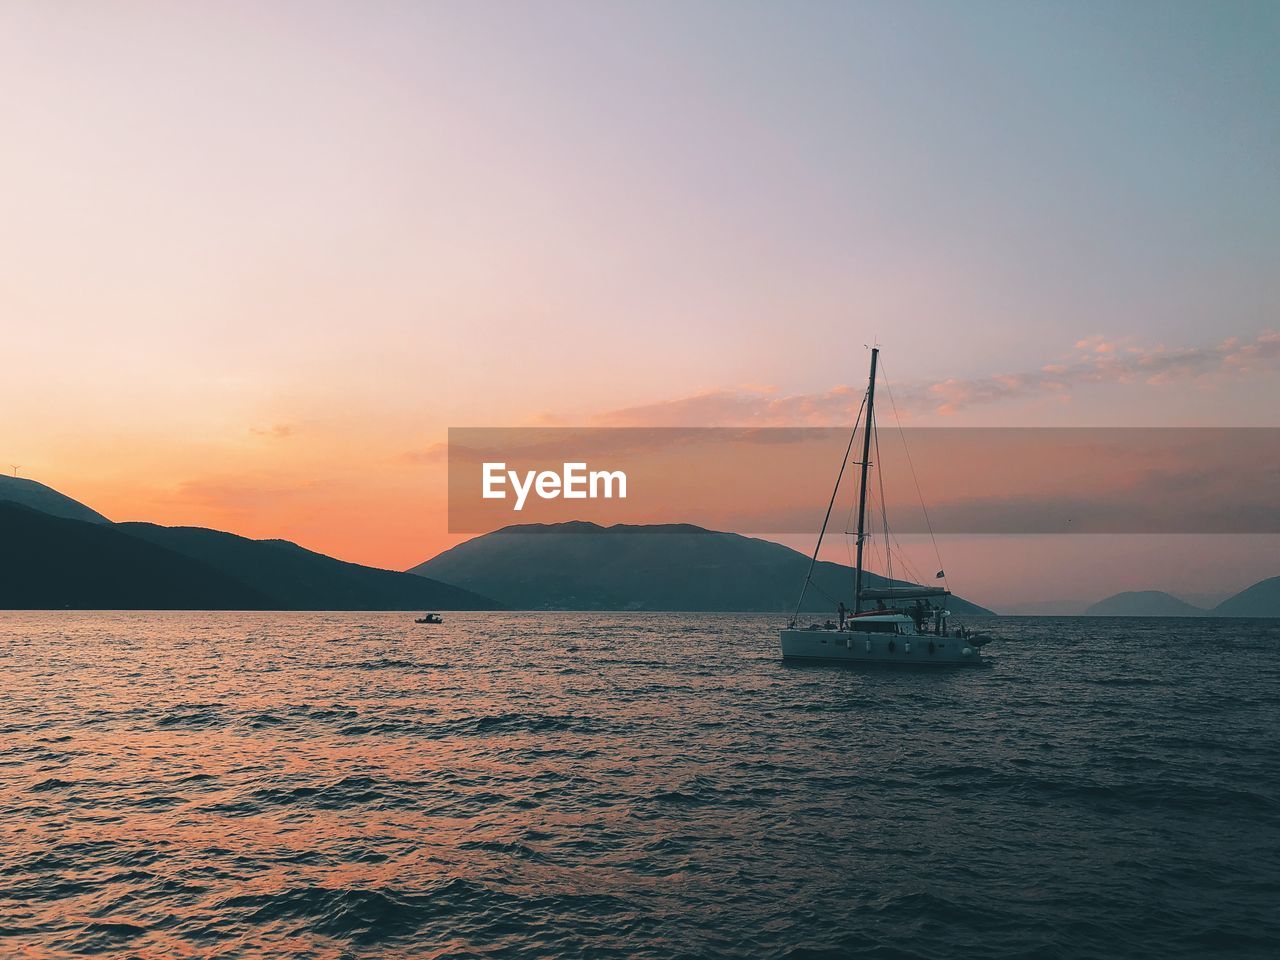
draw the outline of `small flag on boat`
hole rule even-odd
[[[945,577],[945,570],[940,570],[935,574],[935,579],[940,579]]]

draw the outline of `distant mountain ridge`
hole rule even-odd
[[[0,501],[0,609],[264,609],[270,605],[265,594],[200,562],[133,537],[109,523],[93,523],[55,516],[12,502]]]
[[[1163,591],[1139,591],[1116,594],[1090,606],[1085,612],[1085,616],[1107,616],[1190,617],[1194,616],[1280,618],[1280,576],[1263,580],[1229,597],[1210,609],[1199,607]]]
[[[1122,616],[1173,617],[1206,616],[1209,612],[1162,591],[1131,591],[1116,594],[1090,606],[1085,612],[1085,616]]]
[[[566,523],[511,526],[474,538],[410,569],[411,573],[438,578],[493,597],[514,609],[725,611],[791,612],[795,607],[811,558],[779,543],[685,524],[601,526],[580,520]],[[806,595],[805,613],[832,615],[839,600],[852,607],[852,568],[820,561]],[[960,598],[953,598],[949,608],[958,614],[991,615],[991,611]],[[876,587],[889,583],[879,575],[867,574],[866,585]]]
[[[35,480],[0,475],[0,609],[282,609],[313,610],[442,609],[693,610],[792,611],[810,557],[777,543],[685,524],[601,526],[587,522],[516,525],[470,540],[404,573],[350,564],[283,540],[255,540],[203,528],[112,522],[97,511]],[[1127,591],[1091,605],[1086,616],[1196,616],[1280,618],[1280,578],[1265,579],[1206,609],[1161,591]],[[850,603],[852,571],[841,563],[817,563],[804,612],[823,616],[841,600]],[[992,612],[955,596],[949,606],[958,614],[986,615]],[[884,586],[884,578],[868,573],[868,586]]]
[[[52,516],[94,523],[110,523],[108,519],[98,512],[44,484],[25,478],[0,475],[0,501],[11,501]]]
[[[1230,597],[1215,607],[1213,613],[1220,616],[1264,617],[1280,618],[1280,576],[1263,580]]]
[[[172,528],[144,523],[112,523],[86,506],[32,481],[0,486],[0,494],[17,493],[25,503],[0,497],[0,609],[204,609],[325,610],[487,610],[500,608],[498,602],[464,589],[401,572],[378,569],[341,561],[281,540],[254,540],[204,528]]]
[[[254,586],[268,596],[272,609],[397,610],[443,609],[448,610],[498,609],[501,605],[485,596],[431,579],[424,590],[421,579],[408,573],[384,570],[347,562],[308,550],[287,540],[254,540],[225,532],[195,527],[166,527],[148,523],[131,522],[114,525],[127,534],[198,561],[226,575]]]

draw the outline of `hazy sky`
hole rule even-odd
[[[117,518],[208,524],[255,536],[283,536],[350,559],[403,568],[445,546],[443,464],[429,452],[450,425],[643,422],[841,422],[832,389],[864,380],[865,344],[877,337],[916,422],[1277,425],[1280,406],[1280,5],[1269,3],[203,3],[0,2],[0,313],[5,351],[0,394],[0,458]],[[1251,549],[1257,570],[1280,564],[1272,541]],[[984,559],[979,580],[997,582],[1002,572]]]

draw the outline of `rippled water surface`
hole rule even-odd
[[[406,614],[0,613],[0,956],[233,957],[1128,957],[1275,956],[1280,939],[1280,623],[1263,621],[999,620],[989,669],[938,674],[783,665],[776,659],[776,617],[708,615],[450,615],[443,627],[416,626]]]

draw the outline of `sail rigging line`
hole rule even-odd
[[[806,593],[811,583],[818,555],[845,470],[849,462],[853,445],[863,414],[867,406],[867,397],[865,394],[851,432],[848,446],[842,461],[811,561],[791,623],[793,627],[797,621]],[[820,588],[814,587],[821,592]]]
[[[862,588],[864,568],[863,557],[866,534],[866,502],[868,490],[868,475],[870,463],[870,443],[873,431],[874,413],[874,395],[877,377],[877,365],[879,348],[873,346],[871,350],[871,359],[868,386],[866,394],[866,409],[863,436],[859,491],[859,501],[856,548],[857,558],[855,571],[854,602],[854,616],[862,612]]]
[[[900,565],[906,581],[923,584],[926,579],[911,561],[908,553],[891,527],[887,518],[887,498],[883,473],[883,462],[880,458],[878,443],[878,423],[876,423],[873,443],[876,452],[877,476],[879,483],[878,497],[874,486],[871,491],[874,506],[879,507],[884,538],[885,576],[892,581],[894,577],[894,564]],[[876,546],[873,539],[871,543],[874,552]],[[878,554],[873,554],[873,562]]]
[[[869,572],[879,566],[887,579],[893,579],[894,553],[890,540],[892,533],[887,517],[887,498],[880,454],[878,421],[872,420],[871,448],[874,459],[870,462],[875,466],[875,483],[868,483],[868,503],[870,515],[864,539],[870,552],[864,560],[863,569]],[[883,564],[881,565],[880,545],[874,527],[874,517],[879,514],[884,543]],[[898,559],[910,570],[910,565],[899,544]],[[854,510],[851,505],[850,516]],[[846,534],[853,533],[846,529]]]
[[[892,541],[898,558],[904,569],[908,581],[923,585],[927,579],[909,560],[906,549],[902,545],[896,535],[891,533]]]
[[[827,600],[835,606],[841,602],[837,597],[833,597],[824,590],[816,583],[812,585],[812,589],[819,593]]]
[[[847,562],[848,569],[852,572],[854,561],[852,542],[851,535],[846,528],[845,535],[846,533],[845,539],[846,551],[848,563]]]
[[[949,586],[945,573],[945,567],[942,560],[918,478],[898,413],[890,381],[886,373],[884,377],[886,389],[888,393],[896,425],[901,439],[922,511],[938,565],[938,571],[943,574],[942,579],[944,587],[949,590]]]
[[[856,533],[854,528],[856,524],[855,515],[858,505],[856,496],[850,499],[849,506],[843,526],[844,539],[846,548],[847,564],[850,579],[848,585],[851,592],[856,588],[856,562],[854,554],[854,546],[856,539]]]
[[[887,505],[883,475],[883,462],[880,455],[878,423],[873,423],[873,443],[875,451],[876,476],[878,483],[878,500],[880,509],[882,528],[884,536],[885,564],[885,578],[891,582],[893,578],[893,561],[890,540],[890,530],[887,515]]]

